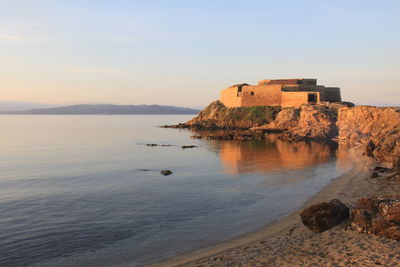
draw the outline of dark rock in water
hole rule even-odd
[[[373,153],[376,147],[373,141],[371,139],[367,144],[365,148],[366,150],[366,155],[369,157],[373,157],[374,155]]]
[[[189,125],[185,123],[180,123],[177,125],[163,125],[158,127],[163,128],[169,128],[184,129],[190,128],[190,125]]]
[[[197,146],[193,145],[186,145],[188,146],[183,146],[180,148],[184,149],[193,148],[197,148]]]
[[[378,197],[376,198],[363,198],[359,199],[354,210],[351,212],[351,228],[361,233],[373,234],[379,236],[400,241],[400,198],[390,198]]]
[[[314,232],[319,233],[323,232],[333,227],[349,217],[349,209],[340,201],[336,199],[329,202],[320,203],[309,207],[303,210],[300,214],[301,219],[304,225]]]
[[[171,175],[173,172],[169,170],[161,170],[160,173],[165,176]]]
[[[148,144],[144,144],[147,146],[157,146],[168,147],[173,145],[167,144],[160,144],[162,145],[158,144],[150,143]]]
[[[139,171],[152,171],[149,169],[136,169]]]

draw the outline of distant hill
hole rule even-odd
[[[1,101],[0,99],[0,111],[19,111],[31,109],[43,108],[47,108],[54,107],[54,104],[53,106],[51,105],[41,103],[29,102],[7,101]]]
[[[186,114],[197,114],[199,110],[187,108],[172,106],[150,105],[123,105],[101,104],[81,104],[79,105],[73,105],[60,107],[31,109],[22,111],[0,111],[0,114],[34,114],[65,115],[98,115],[105,114],[109,115],[128,114],[138,114],[161,115]]]

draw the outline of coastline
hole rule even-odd
[[[250,266],[257,265],[261,266],[286,265],[330,264],[336,256],[339,265],[360,264],[371,264],[375,256],[365,248],[370,244],[379,244],[384,243],[393,254],[393,246],[400,250],[399,244],[392,240],[387,240],[369,235],[362,235],[352,231],[346,231],[347,221],[321,234],[315,234],[310,231],[301,223],[299,214],[304,207],[337,198],[351,208],[358,197],[373,196],[377,190],[368,178],[371,170],[376,164],[375,160],[362,155],[361,149],[353,148],[349,151],[349,159],[353,166],[349,171],[337,177],[315,195],[310,198],[302,207],[288,215],[269,224],[260,229],[235,238],[229,241],[172,258],[165,261],[147,265],[146,266]],[[352,255],[356,255],[358,248],[365,251],[365,257],[358,256],[352,260]],[[338,245],[342,249],[335,249]],[[333,258],[328,257],[331,253]]]

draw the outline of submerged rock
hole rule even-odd
[[[150,143],[148,144],[144,144],[147,146],[157,146],[168,147],[173,145],[167,144],[160,144]]]
[[[378,197],[376,198],[363,198],[359,199],[355,208],[351,214],[351,228],[361,233],[373,234],[379,236],[400,241],[400,198],[388,198]]]
[[[341,222],[349,217],[349,209],[340,201],[334,198],[334,200],[313,205],[303,210],[300,214],[301,219],[304,225],[312,231],[316,233],[320,233],[325,231],[335,226]]]
[[[160,173],[165,176],[171,175],[173,172],[170,170],[161,170]]]
[[[180,148],[184,149],[193,148],[197,148],[197,146],[193,145],[185,145]]]

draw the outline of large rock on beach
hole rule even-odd
[[[355,208],[351,214],[351,228],[361,233],[373,234],[379,236],[400,241],[400,198],[391,198],[377,197],[375,198],[363,198],[359,199]]]
[[[312,231],[316,233],[320,233],[325,231],[335,226],[343,221],[349,217],[349,210],[345,204],[338,200],[334,199],[329,202],[325,202],[310,206],[303,210],[300,214],[301,219],[304,225]]]

